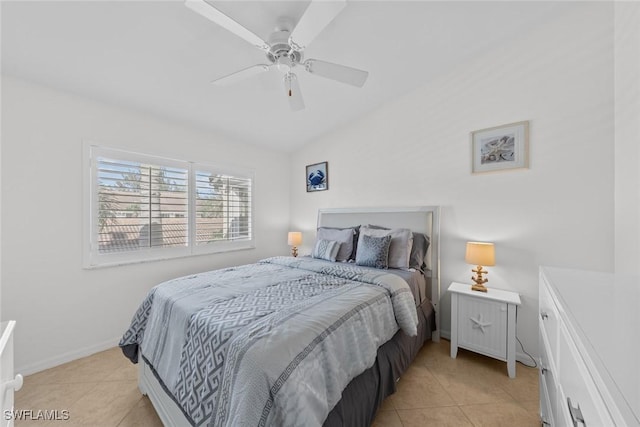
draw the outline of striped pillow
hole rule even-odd
[[[319,239],[316,243],[312,253],[312,257],[329,261],[335,262],[341,243],[336,241],[332,241],[323,239]]]

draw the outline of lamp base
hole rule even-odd
[[[291,254],[293,257],[297,257],[298,255],[298,250],[296,246],[292,246],[291,253]]]
[[[488,290],[489,289],[482,284],[475,284],[470,288],[474,291],[485,292],[485,294]]]
[[[471,288],[473,291],[486,292],[488,291],[487,287],[483,285],[489,280],[481,276],[484,274],[488,274],[487,271],[483,270],[482,266],[478,265],[476,269],[472,269],[472,273],[473,272],[477,274],[471,278],[475,283]]]

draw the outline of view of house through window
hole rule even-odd
[[[215,246],[216,243],[252,241],[252,177],[251,173],[239,174],[229,174],[208,165],[159,158],[97,147],[92,147],[92,186],[93,190],[92,227],[92,264],[100,264],[101,255],[138,252],[172,248],[177,256],[194,253],[193,247]]]

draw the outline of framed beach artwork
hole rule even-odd
[[[476,131],[471,133],[472,152],[472,173],[478,173],[512,169],[517,169],[528,168],[528,142],[529,121],[523,121]]]
[[[307,192],[323,191],[328,189],[328,162],[319,163],[306,166],[306,186]]]

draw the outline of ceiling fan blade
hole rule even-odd
[[[246,28],[203,0],[186,0],[184,5],[192,10],[209,19],[220,26],[240,37],[262,50],[268,51],[269,47],[267,43],[254,33]]]
[[[242,80],[269,70],[270,65],[260,64],[252,66],[217,79],[210,82],[217,85],[224,86],[230,85]]]
[[[365,71],[350,67],[314,59],[309,59],[304,62],[305,69],[310,73],[314,74],[358,87],[362,87],[366,81],[369,73]]]
[[[316,0],[311,2],[293,31],[289,38],[289,42],[296,50],[304,50],[315,38],[342,10],[346,5],[346,0],[342,0],[320,1]]]
[[[304,109],[305,107],[302,95],[299,86],[296,75],[292,73],[286,73],[283,80],[287,97],[288,97],[290,108],[294,111],[299,111]]]

